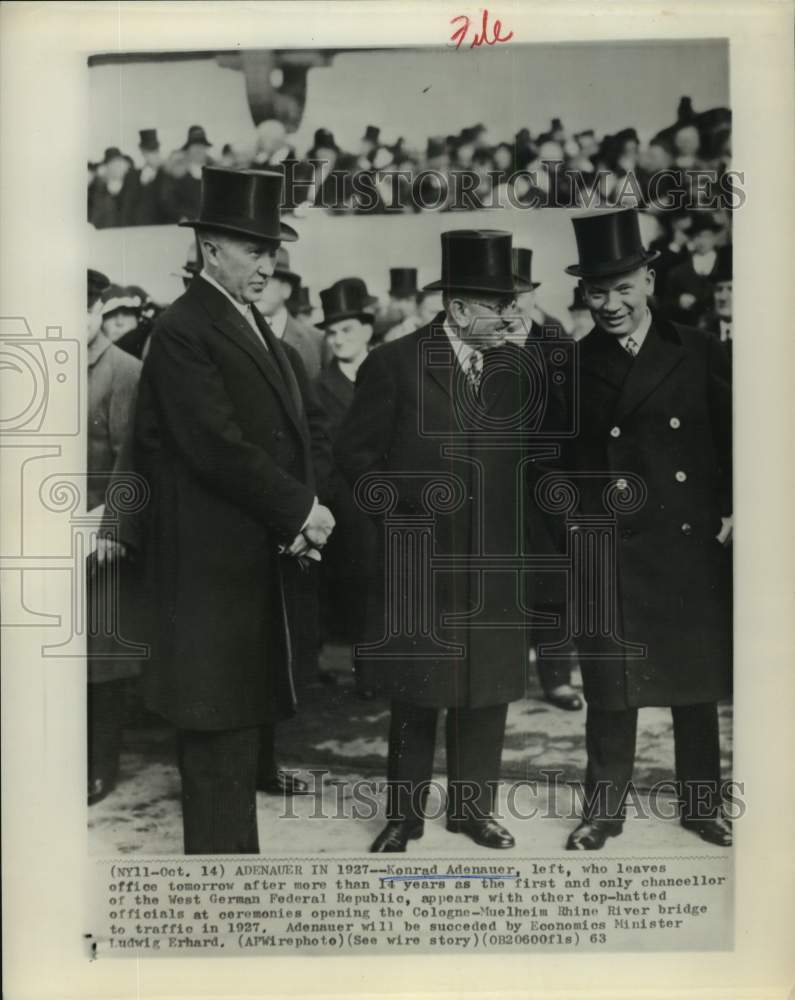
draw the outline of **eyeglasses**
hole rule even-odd
[[[485,302],[480,300],[470,299],[470,303],[480,305],[501,317],[515,308],[516,300],[514,299],[496,304],[493,302]]]

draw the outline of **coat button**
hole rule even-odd
[[[670,427],[674,429],[678,429],[681,425],[679,418],[675,417],[672,417],[669,422]]]
[[[610,431],[610,435],[614,438],[618,438],[621,434],[621,429],[617,426],[613,426]]]
[[[278,429],[273,431],[273,435],[275,439],[279,440],[283,439],[284,435],[284,431]]]
[[[686,473],[680,470],[675,473],[675,477],[676,481],[681,483],[686,481],[687,477]]]
[[[681,530],[683,534],[688,535],[692,535],[692,525],[686,522],[681,525]]]

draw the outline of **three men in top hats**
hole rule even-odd
[[[408,841],[422,836],[439,709],[447,709],[448,830],[464,833],[485,848],[510,848],[514,837],[493,818],[495,785],[499,778],[508,702],[524,697],[527,655],[525,619],[516,606],[517,582],[512,572],[481,575],[472,561],[475,556],[514,557],[522,551],[528,522],[538,519],[531,509],[517,517],[522,490],[505,487],[516,483],[526,455],[530,432],[527,402],[534,394],[522,351],[506,342],[507,317],[517,293],[529,286],[513,273],[509,232],[461,230],[442,234],[442,278],[426,287],[443,292],[443,311],[418,331],[371,351],[359,370],[355,395],[334,448],[340,470],[354,489],[362,476],[358,494],[362,502],[393,497],[385,527],[400,534],[388,544],[380,534],[380,562],[368,609],[367,640],[358,651],[364,682],[391,697],[388,763],[388,823],[370,848],[375,852],[404,852]],[[433,536],[425,547],[412,536],[412,521],[424,524],[433,519]],[[451,561],[446,570],[431,574],[429,554]],[[404,528],[389,528],[397,517]],[[395,622],[394,611],[399,605],[402,617]]]
[[[670,705],[673,714],[676,777],[682,805],[681,823],[709,842],[725,847],[731,843],[731,828],[721,813],[719,740],[717,702],[730,694],[731,668],[731,398],[728,357],[722,345],[711,335],[662,319],[647,308],[654,289],[653,254],[643,248],[636,209],[598,213],[573,219],[580,261],[565,270],[578,277],[595,326],[580,342],[580,428],[578,436],[563,446],[562,468],[570,471],[578,500],[568,527],[577,528],[577,519],[615,515],[615,577],[603,588],[591,588],[582,612],[604,621],[605,609],[615,608],[613,627],[577,639],[587,704],[586,738],[587,758],[585,815],[566,845],[572,850],[596,850],[622,830],[625,799],[633,771],[638,708]]]
[[[256,304],[275,336],[295,349],[301,358],[310,381],[314,382],[320,374],[321,367],[323,335],[320,331],[295,319],[288,310],[288,302],[294,292],[300,285],[300,276],[291,270],[289,255],[285,248],[281,247],[277,252],[273,274],[266,283],[262,294]]]
[[[276,338],[254,306],[274,270],[279,244],[298,237],[279,217],[283,178],[275,173],[204,168],[198,216],[186,222],[198,235],[203,267],[182,296],[160,315],[142,374],[135,426],[136,465],[150,483],[151,499],[142,542],[151,614],[148,637],[153,651],[148,681],[148,704],[178,728],[185,853],[256,853],[259,847],[255,797],[258,786],[294,792],[288,776],[276,772],[273,750],[273,724],[295,711],[296,639],[309,624],[293,620],[301,571],[297,560],[309,560],[324,546],[335,524],[332,514],[318,499],[329,470],[329,451],[324,418],[296,352]]]

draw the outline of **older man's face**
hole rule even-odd
[[[644,267],[634,271],[613,277],[596,279],[592,278],[583,279],[582,287],[585,300],[593,316],[594,321],[603,331],[620,337],[633,333],[637,330],[646,312],[648,300],[654,289],[654,273],[651,269]]]
[[[277,241],[240,238],[225,235],[204,238],[203,244],[211,274],[238,302],[250,304],[257,302],[263,294],[268,280],[274,272],[277,247]]]
[[[465,295],[451,294],[448,311],[456,325],[461,339],[480,350],[488,350],[505,344],[512,320],[516,313],[514,295],[500,295],[473,292]]]
[[[725,319],[731,319],[733,308],[733,285],[732,281],[722,281],[715,284],[714,295],[715,308],[719,317]]]

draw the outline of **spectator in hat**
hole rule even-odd
[[[673,141],[675,152],[674,165],[679,168],[688,170],[698,168],[701,164],[699,156],[701,145],[701,138],[699,130],[696,124],[691,122],[686,122],[674,132]]]
[[[294,289],[287,303],[287,307],[293,317],[300,321],[310,322],[314,307],[311,302],[310,291],[308,287],[302,284]]]
[[[661,234],[650,243],[650,249],[660,254],[655,263],[655,302],[664,308],[661,293],[665,290],[670,272],[687,259],[689,252],[689,243],[691,236],[692,214],[685,210],[676,210],[668,212],[661,212],[656,216],[662,230]]]
[[[130,286],[109,285],[101,294],[101,331],[111,343],[115,343],[126,334],[136,330],[139,320],[143,303],[139,294]]]
[[[718,256],[718,264],[711,276],[711,280],[713,288],[713,307],[702,319],[701,328],[710,332],[726,345],[731,356],[733,312],[733,260],[732,247],[728,246],[721,249]]]
[[[333,209],[341,207],[346,201],[344,182],[347,172],[338,166],[342,150],[337,146],[333,133],[322,127],[315,131],[312,147],[308,150],[306,160],[295,166],[295,177],[290,204],[306,204]]]
[[[532,507],[517,517],[517,498],[511,488],[520,467],[534,476],[534,466],[525,460],[530,431],[526,401],[532,390],[519,350],[505,341],[507,319],[516,293],[528,286],[513,274],[509,232],[461,230],[442,234],[442,278],[426,288],[443,293],[443,311],[427,326],[369,353],[359,369],[354,399],[337,437],[336,454],[340,469],[352,488],[362,476],[372,476],[373,490],[405,525],[434,513],[433,553],[463,561],[477,552],[517,554],[529,520],[546,530]],[[448,794],[447,829],[490,849],[511,849],[514,837],[494,818],[494,790],[499,777],[508,701],[524,697],[525,629],[515,627],[516,579],[495,573],[486,586],[477,571],[464,568],[437,579],[433,594],[414,587],[414,578],[430,579],[427,549],[404,542],[417,557],[411,568],[386,558],[379,530],[379,550],[368,607],[367,638],[376,647],[371,658],[363,650],[360,663],[364,681],[391,698],[388,762],[387,824],[370,847],[372,852],[401,852],[424,832],[424,809],[432,771],[439,711],[446,710]],[[482,413],[504,430],[516,419],[504,448],[481,444]],[[399,623],[390,616],[394,594],[401,594]],[[446,494],[448,478],[460,486],[460,501]],[[479,629],[470,622],[474,607],[488,628]],[[445,493],[444,510],[435,508],[435,490]]]
[[[359,150],[357,156],[357,166],[363,170],[367,170],[371,163],[371,156],[380,143],[380,128],[373,125],[367,125],[363,136],[361,137]]]
[[[670,316],[678,321],[696,325],[712,304],[713,288],[711,278],[718,265],[717,241],[722,227],[710,212],[693,212],[690,233],[690,251],[684,260],[669,271],[666,283],[664,301]]]
[[[138,313],[136,326],[118,337],[115,343],[117,347],[139,360],[143,360],[146,356],[149,346],[149,340],[153,329],[154,321],[160,310],[145,290],[138,285],[127,286],[126,293],[130,296],[138,299],[141,303]]]
[[[375,530],[372,522],[356,505],[347,484],[342,484],[336,493],[335,514],[336,524],[333,538],[324,550],[323,583],[324,635],[328,638],[355,644],[363,640],[367,599],[375,558]],[[368,352],[373,333],[373,306],[375,301],[362,280],[349,278],[340,280],[320,293],[323,312],[322,326],[331,355],[330,363],[322,372],[317,383],[318,396],[329,418],[331,440],[335,442],[344,419],[353,401],[357,373]],[[372,698],[372,690],[362,683],[360,671],[355,671],[357,695],[366,699]]]
[[[287,304],[302,282],[300,276],[291,270],[288,251],[281,246],[277,252],[272,276],[266,282],[262,293],[256,303],[256,307],[264,317],[273,333],[278,339],[291,346],[300,356],[309,379],[313,382],[320,375],[323,334],[315,328],[307,328],[307,324],[299,323],[290,313]]]
[[[88,195],[89,211],[89,221],[96,229],[120,227],[131,224],[137,191],[137,184],[134,171],[131,173],[129,161],[117,147],[110,147],[105,150],[101,171],[94,179],[89,187]]]
[[[164,205],[164,192],[166,178],[156,129],[144,129],[139,132],[139,148],[144,162],[137,174],[137,185],[131,223],[135,225],[157,225],[166,221],[166,211]]]
[[[239,163],[238,156],[232,143],[225,143],[222,148],[218,163],[219,166],[229,169],[235,169],[243,165]]]
[[[154,488],[143,530],[153,669],[147,675],[147,704],[177,727],[185,854],[258,854],[256,789],[279,795],[306,792],[306,782],[277,769],[274,742],[275,724],[296,712],[296,684],[317,666],[317,626],[306,594],[316,586],[311,570],[335,523],[322,499],[331,476],[326,421],[296,351],[275,336],[255,306],[273,269],[279,244],[298,237],[280,218],[284,177],[274,172],[204,168],[199,216],[186,222],[198,236],[203,260],[202,272],[160,317],[143,370],[134,431],[137,467]]]
[[[566,843],[570,850],[600,850],[608,838],[621,834],[634,764],[638,710],[649,705],[672,708],[676,780],[683,826],[711,844],[726,848],[732,841],[731,826],[722,813],[720,748],[717,703],[731,691],[731,391],[728,358],[713,336],[668,320],[649,309],[656,253],[643,248],[636,209],[582,215],[573,220],[579,260],[565,270],[579,279],[595,328],[579,343],[579,433],[561,443],[560,475],[573,499],[561,534],[587,531],[595,518],[615,518],[610,566],[586,561],[574,582],[582,615],[572,608],[571,629],[577,642],[587,704],[585,797],[582,819]],[[553,390],[570,405],[574,388],[570,383]],[[580,535],[583,550],[590,541]]]
[[[130,539],[124,532],[109,533],[105,530],[110,519],[106,516],[87,568],[89,630],[87,642],[88,680],[88,805],[96,804],[113,791],[118,777],[127,680],[139,673],[139,663],[131,657],[122,637],[129,638],[132,581],[127,558]],[[127,455],[124,445],[132,418],[141,364],[112,343],[102,330],[102,295],[111,287],[108,278],[99,272],[88,270],[87,353],[88,357],[87,508],[93,511],[106,503],[106,494],[114,476],[124,472]],[[107,621],[109,596],[113,597],[118,616],[115,622]],[[110,569],[115,561],[119,567],[116,573]]]
[[[424,163],[418,173],[412,188],[412,195],[415,206],[421,210],[442,210],[447,203],[450,193],[450,158],[448,146],[443,136],[428,137]]]
[[[384,342],[392,341],[415,331],[421,324],[418,316],[417,305],[418,290],[417,285],[417,270],[413,268],[390,268],[390,276],[389,299],[390,309],[400,318],[398,322],[388,330],[384,336]]]
[[[581,287],[578,283],[573,289],[572,300],[568,308],[571,327],[571,336],[575,341],[579,341],[592,329],[593,325],[591,314],[583,295]]]
[[[202,172],[205,166],[211,165],[212,161],[209,152],[212,146],[202,126],[193,125],[189,128],[186,140],[181,149],[184,154],[186,168],[185,173],[176,180],[174,196],[179,213],[179,220],[195,217],[198,213],[200,201]]]
[[[285,125],[279,119],[267,119],[259,123],[256,130],[256,151],[252,165],[267,169],[283,169],[287,162],[295,162],[295,150],[287,140],[287,133]]]

